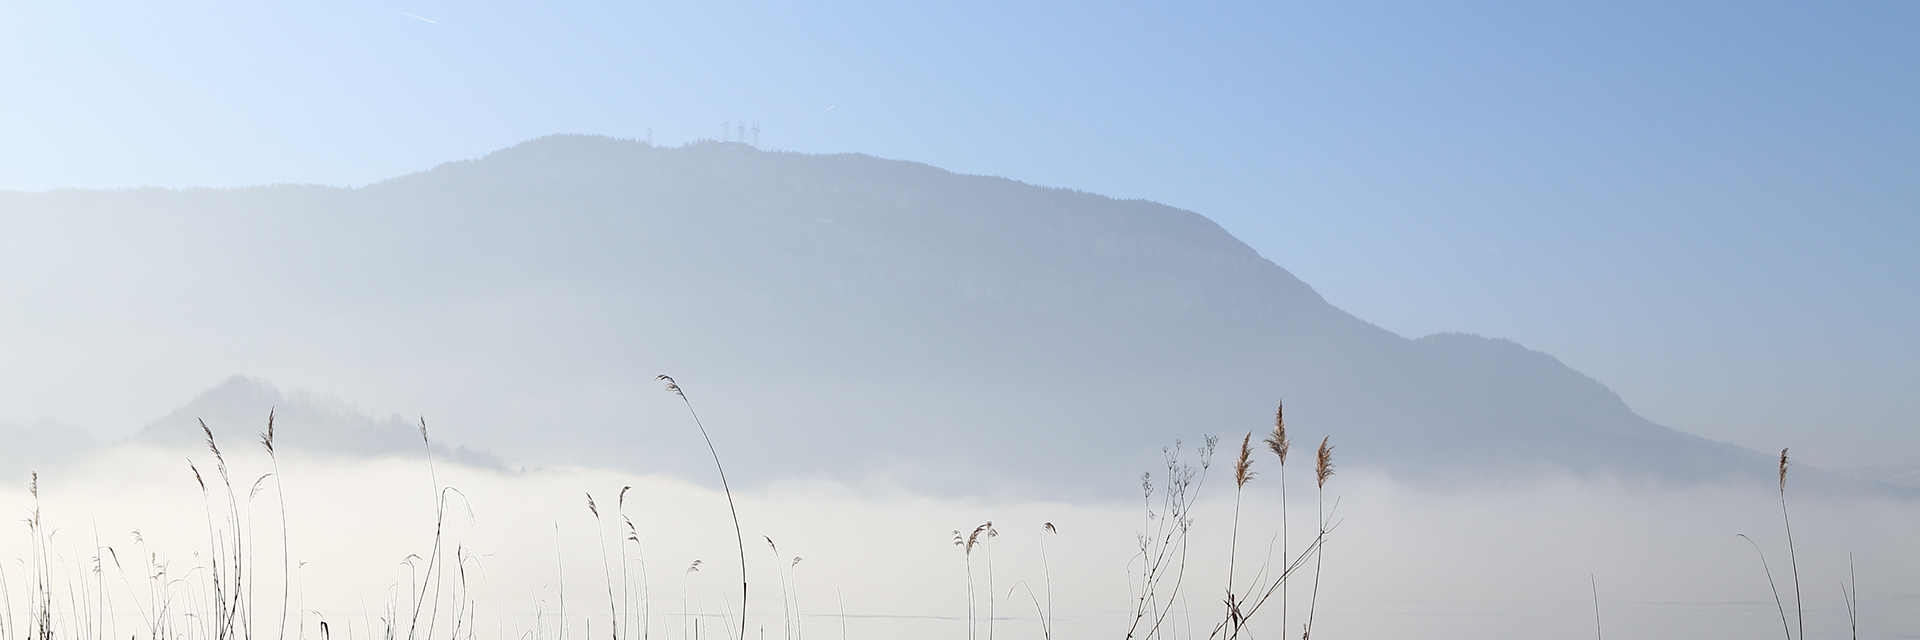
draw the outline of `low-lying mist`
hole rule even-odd
[[[0,509],[43,523],[45,563],[38,563],[28,525],[1,539],[9,638],[32,628],[35,564],[43,564],[57,637],[142,637],[156,618],[155,593],[168,594],[179,628],[210,624],[212,558],[231,558],[236,513],[241,565],[221,567],[245,637],[279,637],[284,608],[287,638],[407,638],[433,626],[433,635],[499,639],[694,638],[737,635],[741,560],[725,495],[699,482],[603,469],[558,467],[511,473],[419,459],[322,457],[283,449],[276,464],[253,441],[223,441],[228,482],[210,452],[122,444],[38,478],[37,502],[24,477],[0,490]],[[1237,591],[1264,580],[1311,543],[1322,508],[1331,529],[1320,557],[1304,562],[1285,587],[1285,633],[1279,596],[1245,621],[1250,637],[1297,637],[1311,615],[1314,637],[1526,638],[1583,636],[1600,636],[1647,638],[1761,637],[1799,626],[1798,601],[1809,638],[1850,636],[1844,592],[1857,583],[1859,632],[1871,637],[1901,637],[1920,625],[1920,559],[1910,541],[1920,521],[1920,503],[1897,497],[1801,492],[1786,478],[1795,549],[1790,556],[1775,485],[1675,487],[1618,478],[1567,477],[1473,488],[1423,488],[1365,469],[1338,466],[1322,496],[1315,490],[1311,451],[1295,453],[1284,473],[1271,454],[1257,450],[1244,492],[1236,495],[1231,456],[1223,444],[1194,490],[1189,541],[1159,589],[1163,638],[1203,638],[1225,619],[1229,556]],[[1155,492],[1132,501],[1077,504],[942,497],[823,481],[776,482],[736,493],[749,590],[747,638],[1124,637],[1133,621],[1143,566],[1139,536],[1167,524],[1165,469],[1143,469]],[[954,542],[990,521],[996,536],[981,535],[971,552]],[[1763,550],[1782,603],[1778,608],[1760,558],[1744,532]],[[437,493],[446,497],[435,564]],[[1289,488],[1283,542],[1280,482]],[[279,494],[285,493],[284,558]]]

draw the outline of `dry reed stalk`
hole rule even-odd
[[[971,551],[981,544],[981,536],[992,529],[991,520],[974,528],[971,533],[963,537],[960,530],[954,530],[954,544],[961,548],[966,567],[968,606],[968,635],[970,639],[977,635],[975,624],[977,602],[971,568]],[[990,585],[990,598],[992,597]]]
[[[1783,632],[1788,640],[1792,640],[1793,636],[1792,629],[1789,625],[1784,612],[1784,607],[1775,582],[1771,575],[1770,566],[1758,544],[1745,534],[1735,534],[1740,538],[1749,542],[1759,556],[1771,590],[1776,600],[1776,604],[1783,626]]]
[[[435,500],[436,525],[431,555],[427,560],[425,575],[421,577],[420,592],[413,602],[412,614],[407,634],[407,640],[424,640],[432,637],[437,621],[437,613],[441,592],[440,576],[445,572],[438,570],[443,552],[445,491],[437,481],[437,472],[434,467],[431,444],[427,425],[422,415],[419,421],[419,431],[426,457]],[[429,587],[433,595],[430,608],[427,608],[428,626],[424,636],[417,636],[418,625]]]
[[[995,572],[993,563],[992,546],[991,542],[998,534],[991,521],[984,524],[986,532],[986,540],[985,545],[988,567],[987,573],[989,600],[989,612],[987,619],[988,639],[993,640],[994,634],[996,593],[994,585]]]
[[[1304,628],[1302,640],[1310,640],[1311,630],[1317,605],[1317,594],[1321,573],[1321,567],[1324,555],[1324,538],[1329,530],[1324,504],[1324,487],[1327,480],[1334,472],[1331,456],[1330,436],[1324,438],[1318,449],[1316,457],[1316,478],[1319,498],[1320,548],[1315,554],[1315,576],[1309,611],[1309,618]]]
[[[641,577],[641,591],[639,607],[641,620],[641,640],[647,640],[650,632],[650,620],[644,551],[637,534],[637,529],[624,511],[625,496],[634,487],[626,486],[621,490],[617,503],[617,510],[627,528],[627,533],[621,544],[622,567],[622,597],[623,617],[630,616],[626,605],[632,600],[631,593],[632,582],[627,573],[628,565],[625,542],[630,541],[634,543],[639,558]],[[629,620],[628,628],[630,636],[632,626]]]
[[[1857,585],[1853,557],[1850,552],[1849,557],[1849,581],[1842,584],[1842,592],[1848,615],[1851,635],[1854,640],[1858,639],[1857,620],[1857,606],[1858,602]],[[1847,589],[1848,583],[1852,586],[1851,590]]]
[[[565,640],[567,619],[565,607],[564,588],[564,565],[561,547],[560,527],[558,521],[554,522],[556,560],[558,613],[559,629],[559,640]]]
[[[1225,601],[1227,618],[1226,623],[1231,629],[1228,638],[1238,638],[1244,622],[1240,600],[1235,594],[1235,572],[1237,565],[1237,543],[1238,523],[1244,486],[1249,482],[1254,474],[1251,470],[1251,431],[1244,436],[1234,468],[1234,477],[1236,484],[1236,492],[1230,538],[1229,573],[1227,579]]]
[[[1044,618],[1043,637],[1047,640],[1051,640],[1051,633],[1053,618],[1053,605],[1051,597],[1051,588],[1050,565],[1046,551],[1046,534],[1059,535],[1055,526],[1052,522],[1044,522],[1040,539],[1040,547],[1043,563],[1043,573],[1045,580],[1046,602],[1046,610]]]
[[[719,474],[736,529],[736,540],[740,563],[742,590],[742,622],[739,628],[739,640],[745,640],[745,616],[748,609],[748,586],[743,537],[733,497],[717,452],[708,434],[686,395],[672,377],[662,374],[657,376],[656,380],[665,382],[665,389],[673,393],[681,399],[688,409],[709,448]]]
[[[1789,546],[1790,561],[1794,583],[1796,602],[1796,618],[1799,628],[1799,637],[1803,640],[1805,636],[1804,623],[1804,612],[1802,602],[1801,587],[1797,569],[1797,559],[1790,519],[1784,494],[1785,482],[1789,466],[1788,449],[1782,448],[1778,463],[1778,480],[1780,500]]]
[[[790,561],[786,561],[786,568],[788,581],[791,586],[793,611],[793,640],[803,640],[803,619],[800,602],[800,591],[797,584],[797,574],[795,570],[803,558],[795,555]]]
[[[1284,401],[1277,402],[1274,420],[1274,428],[1269,437],[1264,440],[1270,451],[1276,455],[1280,468],[1279,474],[1281,487],[1282,523],[1280,535],[1282,561],[1286,562],[1289,557],[1288,502],[1285,467],[1291,444],[1290,438],[1287,434],[1284,418]],[[1281,596],[1281,630],[1287,629],[1287,606],[1288,602],[1286,581],[1283,576],[1279,581]]]
[[[1594,575],[1590,574],[1590,587],[1592,591],[1595,614],[1596,634],[1596,640],[1603,640],[1599,604],[1597,594],[1597,580]]]
[[[781,580],[783,616],[783,638],[791,640],[793,627],[792,612],[790,604],[790,592],[788,588],[788,577],[780,565],[782,558],[773,540],[768,536],[763,535],[763,539],[767,542],[776,561],[776,570]],[[761,631],[764,635],[764,627]]]
[[[284,498],[284,489],[279,472],[274,444],[275,432],[275,410],[270,408],[266,429],[260,436],[262,445],[268,454],[272,464],[276,493],[276,499],[281,521],[283,544],[283,581],[281,615],[278,638],[284,640],[288,614],[290,583],[289,575],[291,571],[289,536],[287,529],[287,519]]]
[[[690,628],[688,614],[688,596],[690,577],[692,573],[699,572],[699,567],[703,561],[699,559],[695,559],[683,573],[683,584],[682,613],[681,617],[683,640],[691,640],[688,636]]]
[[[602,522],[595,503],[590,493],[585,493],[587,505],[596,522],[596,530],[603,559],[603,574],[609,599],[609,611],[612,631],[611,636],[612,640],[622,640],[619,633],[620,625],[619,613],[614,602],[614,592],[611,579],[611,571],[607,552],[605,546],[604,526]]]

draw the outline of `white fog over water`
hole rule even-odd
[[[1755,549],[1734,534],[1747,533],[1763,548],[1794,616],[1786,543],[1774,486],[1658,487],[1629,478],[1558,478],[1527,483],[1433,490],[1398,482],[1365,468],[1341,468],[1326,485],[1338,522],[1325,547],[1314,633],[1324,637],[1512,638],[1580,637],[1593,632],[1595,591],[1606,636],[1655,638],[1764,637],[1781,629]],[[559,638],[563,594],[567,638],[608,637],[610,602],[620,602],[620,492],[640,541],[629,547],[629,617],[639,619],[643,551],[650,637],[680,638],[686,614],[720,626],[738,609],[738,557],[724,494],[674,477],[561,466],[508,473],[416,459],[343,459],[282,452],[287,530],[306,638],[326,620],[334,637],[371,638],[397,585],[409,584],[408,555],[430,556],[434,536],[433,482],[452,488],[442,553],[470,557],[466,581],[475,638]],[[966,563],[951,533],[991,521],[999,535],[990,541],[996,634],[1015,638],[1041,635],[1033,600],[1052,596],[1055,638],[1116,637],[1125,633],[1138,567],[1135,535],[1151,525],[1141,500],[1082,503],[930,497],[898,489],[791,480],[736,492],[750,571],[749,628],[783,638],[782,581],[791,580],[803,638],[966,637]],[[138,563],[148,553],[167,566],[177,595],[205,589],[209,517],[184,455],[211,481],[216,463],[203,451],[122,446],[40,477],[40,513],[52,535],[55,606],[67,626],[88,589],[75,580],[103,581],[115,636],[136,632],[150,606]],[[1849,638],[1840,584],[1857,579],[1864,637],[1906,637],[1920,620],[1919,558],[1910,542],[1920,511],[1914,500],[1797,490],[1790,476],[1788,489],[1809,638]],[[1186,571],[1167,637],[1204,637],[1219,620],[1234,496],[1228,456],[1217,456],[1194,509]],[[255,445],[234,433],[226,450],[247,542],[254,634],[278,627],[281,532],[273,478],[249,498],[255,480],[272,469]],[[1258,452],[1256,475],[1240,498],[1239,581],[1278,554],[1278,472],[1269,454]],[[1292,551],[1312,538],[1315,507],[1311,470],[1297,459],[1288,467]],[[0,540],[16,622],[23,619],[29,537],[23,525]],[[973,551],[979,637],[986,637],[988,563],[984,546]],[[1291,626],[1307,615],[1311,571],[1289,583]],[[0,511],[25,516],[34,504],[20,482],[0,493]],[[1278,609],[1268,608],[1249,627],[1256,637],[1279,637]],[[109,558],[98,576],[86,571],[96,536]],[[227,527],[223,488],[211,492],[214,527]],[[450,624],[455,591],[449,581],[439,624]],[[603,521],[586,508],[591,492]],[[637,621],[621,637],[640,637]],[[708,625],[701,637],[725,635]]]

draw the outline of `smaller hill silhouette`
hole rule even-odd
[[[133,441],[144,444],[174,447],[202,447],[205,441],[202,420],[220,443],[255,442],[258,432],[263,431],[270,411],[275,417],[277,448],[353,457],[425,457],[420,425],[395,415],[377,419],[337,398],[298,391],[284,392],[267,381],[237,375],[204,392],[180,408],[156,420],[135,435]],[[508,466],[497,456],[477,449],[433,443],[436,459],[477,467],[506,471]]]

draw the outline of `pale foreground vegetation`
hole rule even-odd
[[[1423,637],[1535,637],[1544,631],[1626,637],[1681,637],[1712,629],[1783,632],[1794,637],[1855,637],[1856,620],[1871,629],[1912,619],[1859,604],[1911,595],[1910,560],[1897,557],[1855,577],[1835,547],[1882,551],[1882,540],[1835,524],[1842,511],[1820,506],[1799,544],[1753,530],[1750,549],[1726,532],[1698,536],[1700,529],[1756,521],[1745,488],[1659,496],[1619,483],[1566,480],[1502,491],[1501,499],[1412,492],[1372,473],[1335,480],[1333,440],[1324,437],[1306,461],[1294,459],[1288,427],[1277,411],[1269,432],[1166,448],[1161,469],[1139,476],[1139,501],[1130,506],[944,499],[816,481],[793,481],[734,496],[673,479],[588,469],[540,470],[517,475],[418,461],[324,459],[275,449],[272,417],[248,447],[206,428],[206,448],[182,462],[174,452],[126,446],[0,497],[23,512],[26,543],[0,547],[0,640],[494,639],[498,640],[901,637],[1118,638],[1367,637],[1418,630]],[[1703,588],[1730,604],[1719,609],[1650,610],[1646,602],[1683,602]],[[1888,532],[1920,524],[1909,505],[1875,504]],[[1788,486],[1784,451],[1775,526],[1787,534]],[[1789,558],[1784,575],[1771,560],[1753,572],[1755,548]],[[1311,484],[1306,499],[1286,493],[1290,473]],[[1684,515],[1716,510],[1715,519],[1688,524]],[[1538,504],[1536,513],[1511,514],[1513,504]]]

